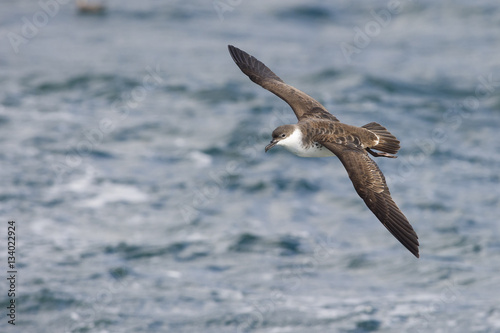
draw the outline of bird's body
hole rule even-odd
[[[294,154],[303,157],[322,157],[337,156],[345,167],[352,182],[357,192],[368,207],[382,223],[410,252],[419,258],[418,241],[418,236],[404,215],[392,199],[384,177],[377,165],[368,155],[368,153],[376,157],[380,156],[394,158],[400,147],[399,142],[385,127],[373,122],[360,127],[350,125],[342,123],[317,101],[301,91],[287,84],[282,80],[260,61],[241,50],[230,45],[229,50],[233,59],[238,66],[250,79],[284,100],[290,105],[298,119],[298,124],[281,125],[273,131],[271,143],[265,148],[266,152],[276,145],[282,146]]]
[[[276,144],[282,146],[292,153],[298,156],[303,157],[326,157],[335,156],[332,152],[320,144],[316,142],[312,142],[311,144],[304,143],[304,136],[301,129],[297,125],[293,130],[292,134]]]

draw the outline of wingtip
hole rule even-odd
[[[228,44],[228,49],[231,55],[235,54],[239,52],[240,52],[242,51],[238,48],[230,44]]]
[[[415,246],[408,250],[412,251],[411,252],[417,259],[420,258],[419,249],[420,244],[418,238],[418,236],[411,225],[410,223],[410,226],[413,232],[415,238],[414,240]]]
[[[396,237],[401,243],[404,246],[417,258],[420,258],[419,250],[419,246],[418,237],[415,232],[415,234],[414,234],[416,238],[413,240],[412,239],[413,244],[409,244],[407,241],[403,241],[403,240],[397,237]]]
[[[231,57],[235,63],[239,65],[240,62],[241,64],[241,59],[238,59],[242,56],[239,56],[243,51],[234,46],[230,44],[228,44],[228,50],[230,54]]]
[[[416,236],[415,243],[411,245],[410,245],[406,242],[404,242],[399,239],[403,246],[404,245],[416,258],[420,258],[419,250],[419,246],[418,237],[415,232],[415,238]]]

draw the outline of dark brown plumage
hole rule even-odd
[[[373,122],[360,127],[344,124],[326,110],[324,106],[310,96],[287,84],[260,61],[243,51],[229,44],[229,51],[233,59],[240,69],[254,82],[278,96],[290,105],[298,119],[298,123],[294,125],[284,125],[277,128],[272,135],[273,139],[270,144],[266,147],[266,151],[278,144],[283,146],[299,156],[310,157],[337,156],[344,166],[357,192],[368,207],[389,231],[397,239],[413,254],[419,258],[419,244],[417,235],[407,219],[393,200],[387,186],[385,178],[375,162],[368,155],[388,157],[394,158],[400,147],[399,142],[385,127]],[[375,153],[372,149],[380,151]]]

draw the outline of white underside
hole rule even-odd
[[[335,156],[332,152],[323,146],[317,143],[315,143],[307,149],[302,145],[302,133],[300,129],[296,128],[294,132],[288,137],[278,142],[277,145],[282,146],[292,153],[298,156],[303,157],[326,157]]]

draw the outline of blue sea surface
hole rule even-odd
[[[45,0],[37,1],[2,1],[0,15],[0,272],[0,332],[293,332],[394,332],[500,332],[500,7],[497,1],[302,1],[226,0],[204,1],[107,1],[103,13],[80,13],[73,1]],[[226,47],[230,43],[263,61],[283,80],[317,99],[343,122],[358,126],[375,121],[387,127],[402,143],[397,159],[376,158],[396,201],[419,235],[421,259],[414,258],[382,225],[359,198],[338,158],[305,159],[277,147],[265,154],[274,127],[297,121],[288,104],[251,82],[234,64]],[[9,324],[7,229],[10,219],[16,224],[16,325]]]

